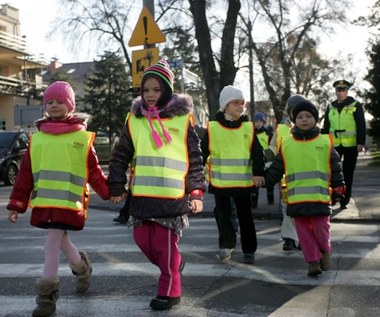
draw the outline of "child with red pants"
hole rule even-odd
[[[268,186],[276,184],[285,174],[287,203],[287,215],[294,218],[297,233],[305,261],[309,264],[308,276],[315,276],[331,268],[330,218],[331,212],[331,187],[333,200],[343,197],[345,189],[341,165],[339,156],[334,148],[330,135],[321,135],[320,130],[317,126],[318,118],[318,110],[311,101],[305,99],[294,106],[290,117],[295,124],[291,131],[291,136],[286,137],[282,140],[280,150],[271,166],[265,173],[265,184]]]
[[[118,143],[114,148],[109,166],[109,184],[111,201],[118,203],[125,197],[127,180],[126,173],[129,164],[132,163],[130,185],[130,203],[131,223],[134,228],[133,236],[136,243],[148,259],[160,269],[160,275],[157,296],[151,300],[150,305],[154,310],[168,310],[181,301],[181,271],[184,265],[178,245],[182,230],[188,226],[187,214],[203,210],[203,193],[206,188],[199,138],[195,130],[191,113],[193,105],[191,97],[187,95],[180,95],[173,93],[173,75],[166,61],[162,60],[146,69],[141,80],[141,96],[134,100]]]

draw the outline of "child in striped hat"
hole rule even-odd
[[[206,187],[198,136],[193,125],[192,112],[193,102],[189,95],[180,95],[173,92],[173,75],[168,64],[164,59],[145,69],[141,82],[141,96],[134,100],[118,143],[110,159],[109,172],[109,182],[111,201],[118,203],[126,196],[125,186],[127,182],[126,171],[127,167],[132,164],[130,188],[131,201],[130,206],[131,218],[130,223],[134,228],[133,236],[136,243],[148,259],[160,269],[160,275],[157,294],[150,302],[150,307],[156,310],[168,310],[181,301],[181,273],[185,263],[179,251],[178,242],[183,230],[189,223],[187,214],[200,212],[203,208],[203,193]]]

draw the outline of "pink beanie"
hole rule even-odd
[[[46,105],[48,101],[54,99],[65,103],[67,107],[69,112],[73,112],[75,109],[75,95],[73,90],[71,86],[67,82],[61,81],[57,81],[48,86],[43,95],[43,104],[46,110]]]

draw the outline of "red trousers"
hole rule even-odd
[[[137,245],[148,259],[159,268],[161,273],[159,278],[159,282],[157,291],[157,295],[161,296],[176,297],[181,296],[181,276],[179,270],[181,259],[178,245],[179,237],[174,230],[165,227],[155,222],[150,221],[146,221],[140,226],[135,226],[133,233],[134,239]]]
[[[299,240],[300,245],[304,256],[305,262],[309,263],[319,261],[322,257],[322,252],[331,252],[330,231],[330,217],[327,215],[317,215],[315,216],[300,216],[294,217],[295,224],[297,233]]]

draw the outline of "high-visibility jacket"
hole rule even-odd
[[[208,170],[209,172],[209,181],[215,188],[252,187],[254,185],[253,181],[251,153],[254,137],[254,126],[252,122],[243,122],[239,128],[232,129],[224,127],[217,121],[208,122],[209,146],[210,153]]]
[[[187,145],[187,134],[189,125],[191,121],[191,115],[176,116],[170,119],[161,119],[164,126],[169,133],[172,139],[171,143],[166,143],[161,147],[157,149],[151,136],[151,129],[147,118],[136,118],[135,114],[130,114],[127,119],[133,143],[135,150],[132,162],[132,169],[130,189],[133,196],[167,198],[174,199],[184,197],[185,193],[185,178],[188,172],[189,164]],[[152,117],[152,123],[157,131],[162,131],[157,119]]]
[[[291,128],[286,124],[278,124],[276,128],[276,153],[278,153],[281,143],[283,139],[290,136],[290,132]],[[285,181],[285,177],[283,177],[280,182],[280,190],[281,198],[285,203],[287,199],[286,185]]]
[[[31,139],[31,166],[33,175],[34,187],[30,203],[30,207],[52,207],[68,209],[79,212],[83,211],[85,207],[87,188],[88,175],[87,158],[95,137],[95,133],[84,131],[76,131],[76,132],[54,135],[41,132],[34,133]]]
[[[256,135],[264,151],[269,148],[269,135],[264,131],[260,133],[256,133]]]
[[[331,164],[330,163],[333,144],[330,135],[321,135],[308,141],[301,140],[297,140],[292,136],[283,139],[282,144],[282,155],[285,168],[285,176],[287,195],[287,204],[295,204],[305,202],[317,202],[328,203],[330,199]]]
[[[329,106],[328,116],[330,124],[330,133],[333,139],[334,145],[336,147],[341,145],[345,147],[352,147],[357,145],[356,136],[356,123],[354,118],[354,114],[356,111],[356,105],[357,101],[355,101],[350,104],[343,107],[340,114],[337,107]]]
[[[290,128],[288,125],[284,124],[278,124],[276,128],[276,153],[278,153],[281,143],[282,139],[290,135]]]

